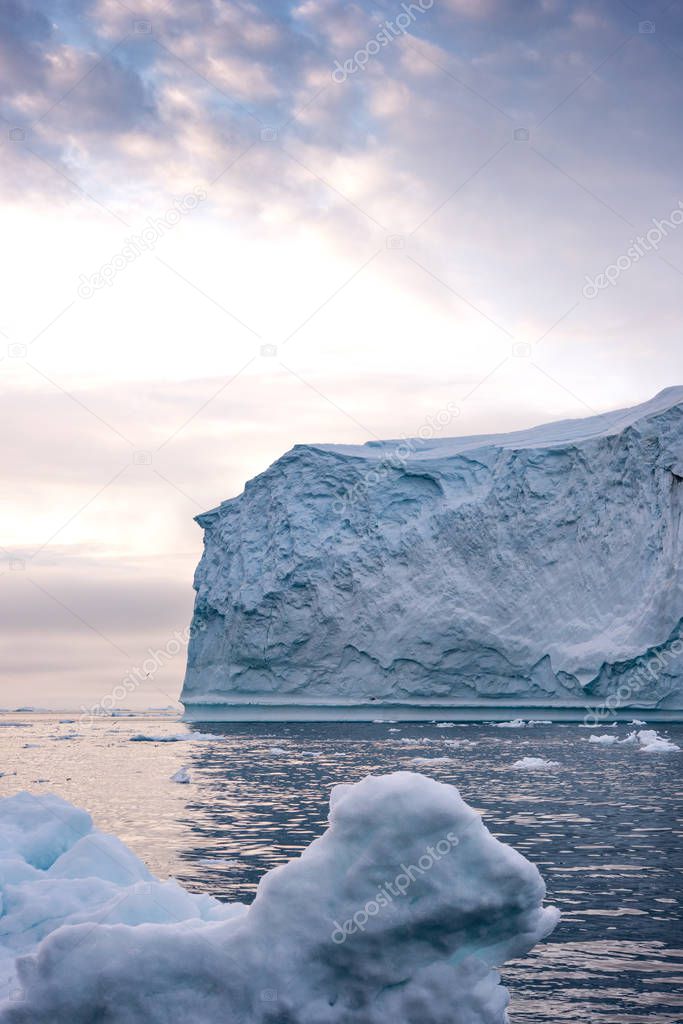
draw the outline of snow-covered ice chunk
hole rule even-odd
[[[542,906],[546,888],[537,869],[518,852],[495,839],[455,789],[415,773],[401,772],[333,788],[328,830],[299,857],[263,876],[251,907],[230,907],[183,891],[177,884],[155,882],[133,855],[111,847],[106,858],[97,853],[101,835],[92,831],[88,816],[54,797],[51,809],[26,794],[0,803],[0,830],[10,845],[4,867],[12,880],[2,942],[7,957],[32,949],[19,963],[20,997],[1,1006],[0,1024],[143,1024],[263,1024],[286,1019],[289,1024],[385,1024],[389,1021],[428,1024],[505,1024],[508,995],[496,970],[507,959],[520,957],[555,927],[559,911]],[[85,847],[58,879],[61,846],[65,857],[79,842]],[[109,880],[112,856],[130,876],[126,884]],[[50,857],[46,858],[45,834],[53,835]],[[42,868],[26,861],[15,840]],[[78,839],[63,820],[73,821]],[[21,838],[24,823],[31,839]]]
[[[184,766],[180,768],[171,776],[170,781],[181,784],[187,784],[191,782],[191,777],[188,768]]]
[[[637,734],[637,738],[642,752],[653,753],[672,753],[680,751],[680,747],[672,741],[659,735],[655,730],[640,730]]]
[[[554,761],[545,759],[541,757],[527,756],[515,761],[512,765],[512,769],[535,771],[551,770],[560,767],[559,763]]]
[[[525,721],[521,719],[515,719],[510,721],[491,723],[500,728],[524,728],[526,725]]]

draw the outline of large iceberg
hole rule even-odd
[[[0,1024],[249,1024],[505,1024],[508,995],[495,970],[508,959],[522,955],[556,926],[558,910],[541,906],[546,890],[538,870],[519,853],[494,838],[455,788],[417,774],[401,772],[334,788],[328,830],[299,857],[263,876],[252,906],[222,904],[207,896],[190,895],[174,882],[159,883],[123,844],[94,830],[88,815],[56,797],[34,797],[26,793],[0,801],[0,961],[7,989],[0,1007]],[[18,979],[11,978],[18,953]]]
[[[196,518],[205,531],[205,548],[195,576],[196,602],[182,699],[189,718],[511,718],[511,711],[570,719],[606,702],[631,717],[634,708],[648,708],[650,718],[680,718],[683,710],[682,622],[683,388],[677,386],[634,408],[503,435],[374,442],[362,446],[298,445],[245,486],[243,494]]]

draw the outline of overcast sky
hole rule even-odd
[[[354,442],[416,434],[426,419],[455,402],[461,412],[446,433],[497,431],[634,404],[681,380],[683,292],[683,138],[683,3],[457,0],[256,4],[213,0],[124,0],[6,0],[0,7],[1,358],[3,427],[2,706],[95,704],[189,623],[202,533],[191,517],[240,492],[243,484],[296,442]],[[183,650],[153,671],[125,704],[167,705],[177,697],[184,667]]]

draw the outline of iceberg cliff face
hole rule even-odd
[[[194,580],[197,593],[183,699],[190,717],[432,717],[449,712],[454,717],[486,717],[498,709],[542,707],[573,718],[604,701],[617,710],[645,708],[678,718],[683,705],[683,576],[681,567],[683,490],[683,388],[671,388],[639,407],[505,435],[371,443],[361,446],[309,445],[295,447],[245,486],[243,494],[196,518],[205,531],[205,549]]]

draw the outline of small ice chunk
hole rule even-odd
[[[513,769],[533,771],[538,771],[551,770],[560,767],[559,763],[554,761],[545,759],[541,757],[527,756],[518,760],[511,765]]]
[[[434,765],[453,763],[453,759],[446,756],[440,757],[416,757],[411,759],[412,763],[416,765],[427,767]]]
[[[191,777],[188,768],[183,766],[176,771],[170,778],[170,781],[181,784],[187,784],[191,782]]]
[[[655,730],[640,730],[637,734],[637,738],[640,745],[641,752],[654,753],[671,753],[680,751],[680,747],[672,741],[659,735]]]
[[[155,735],[140,733],[129,737],[129,740],[135,742],[152,742],[156,743],[169,742],[196,741],[204,741],[217,740],[221,738],[220,734],[193,732],[188,733],[170,734]]]
[[[286,755],[287,751],[279,746],[275,746],[268,748],[268,753],[275,755]]]
[[[524,720],[520,719],[515,719],[510,721],[491,723],[500,728],[524,728],[526,724]]]
[[[591,743],[606,746],[611,746],[619,744],[630,744],[635,742],[636,738],[635,732],[631,732],[623,739],[619,739],[618,735],[610,734],[591,735],[588,740]]]

